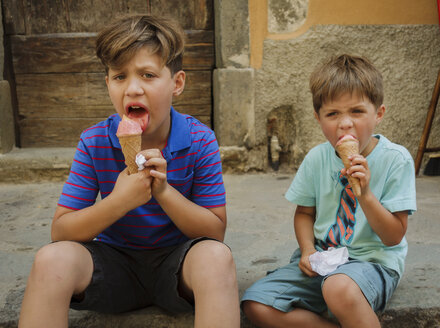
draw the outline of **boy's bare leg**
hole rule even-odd
[[[357,284],[349,277],[343,274],[337,274],[327,278],[323,285],[323,296],[330,310],[339,321],[344,328],[349,327],[353,327],[360,328],[364,327],[373,328],[380,328],[380,323],[378,318]]]
[[[330,328],[336,328],[340,326],[327,320],[316,313],[303,309],[298,308],[288,312],[283,312],[269,306],[253,301],[244,301],[243,306],[243,311],[252,323],[261,328],[282,328],[287,327]]]
[[[240,315],[238,291],[236,276],[236,270],[231,251],[224,244],[210,240],[197,242],[188,252],[183,263],[181,278],[181,287],[182,291],[185,295],[190,297],[193,295],[195,303],[195,327],[226,327],[230,328],[239,327],[240,323]]]
[[[72,295],[81,293],[90,283],[93,271],[93,264],[91,256],[88,250],[78,243],[65,241],[46,245],[37,252],[28,280],[22,304],[19,325],[20,328],[31,327],[68,327],[68,314],[69,306]]]

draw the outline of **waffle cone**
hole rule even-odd
[[[345,140],[340,144],[336,146],[336,150],[344,165],[346,169],[350,168],[351,162],[348,157],[352,155],[359,154],[359,144],[356,140],[352,140],[348,139],[350,140]],[[347,176],[348,181],[352,189],[355,196],[357,197],[361,195],[360,181],[356,178],[349,176]]]
[[[130,136],[122,136],[118,137],[125,159],[125,163],[128,168],[128,174],[134,174],[138,172],[138,166],[135,161],[136,156],[141,150],[141,135],[134,135]]]

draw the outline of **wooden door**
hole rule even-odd
[[[184,60],[184,69],[187,73],[186,88],[182,95],[177,97],[173,105],[177,110],[194,116],[206,124],[211,125],[212,103],[212,71],[214,67],[214,29],[213,0],[39,0],[2,0],[5,29],[5,38],[7,43],[5,56],[10,56],[9,79],[16,96],[16,109],[20,147],[65,147],[76,146],[80,134],[82,130],[114,113],[105,84],[103,67],[95,55],[94,46],[97,31],[114,18],[124,13],[142,13],[165,14],[178,20],[185,30],[187,37]]]

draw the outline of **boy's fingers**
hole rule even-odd
[[[140,154],[141,154],[145,157],[148,162],[149,159],[156,158],[163,158],[161,151],[158,149],[148,149],[140,152]]]

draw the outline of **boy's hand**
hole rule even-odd
[[[300,260],[298,265],[302,272],[308,276],[310,277],[314,277],[318,275],[312,268],[310,263],[309,256],[317,251],[314,248],[313,249],[305,250],[302,251]]]
[[[144,165],[153,179],[152,182],[152,195],[156,198],[167,189],[168,185],[167,180],[167,163],[159,149],[149,149],[139,152],[146,158],[146,162]]]
[[[369,185],[371,174],[368,165],[368,161],[364,156],[360,155],[353,155],[348,158],[351,160],[352,166],[348,169],[343,168],[340,172],[344,175],[350,175],[355,178],[359,179],[361,188],[361,197],[367,194],[369,190]]]
[[[128,175],[128,167],[119,174],[113,190],[111,194],[111,197],[119,199],[121,203],[127,210],[127,212],[140,206],[148,202],[151,198],[151,186],[152,178],[151,178],[148,170],[142,170],[135,174]]]

